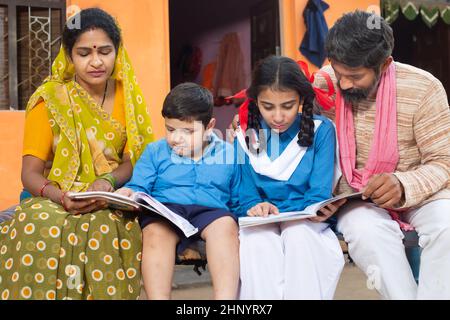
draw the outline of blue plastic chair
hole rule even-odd
[[[408,232],[404,232],[405,238],[404,237],[405,252],[413,274],[417,284],[419,280],[420,262],[420,258],[422,249],[418,244],[418,237],[417,232],[413,231]]]

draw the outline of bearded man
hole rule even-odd
[[[356,10],[341,17],[328,33],[326,48],[331,65],[324,67],[316,77],[315,85],[324,89],[333,85],[336,92],[335,107],[323,112],[335,121],[339,143],[341,168],[343,173],[335,193],[339,194],[357,191],[363,191],[363,199],[371,198],[372,202],[353,200],[340,207],[344,203],[338,203],[323,215],[324,220],[336,213],[338,220],[337,229],[342,232],[349,247],[349,253],[359,268],[377,278],[379,293],[386,299],[450,299],[450,113],[446,93],[440,81],[428,72],[412,66],[393,61],[394,38],[392,28],[380,17],[375,17],[379,23],[374,24],[374,15]],[[419,244],[422,249],[419,282],[416,283],[406,257],[401,228],[413,227],[418,232]],[[322,71],[330,76],[327,83]]]

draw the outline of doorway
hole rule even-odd
[[[432,74],[441,81],[446,91],[450,103],[450,26],[443,22],[442,19],[438,19],[437,23],[430,29],[420,18],[410,21],[400,14],[396,21],[391,25],[394,32],[395,42],[395,46],[393,54],[394,59],[400,62],[412,65],[427,71]]]
[[[261,59],[269,55],[280,53],[280,32],[279,5],[278,0],[230,0],[226,1],[210,0],[169,0],[170,34],[171,87],[187,81],[198,83],[210,89],[213,93],[215,102],[214,115],[217,121],[216,128],[220,130],[224,139],[226,130],[237,111],[237,106],[233,104],[229,105],[224,98],[248,87],[250,83],[253,66]]]

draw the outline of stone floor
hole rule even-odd
[[[200,277],[195,273],[190,266],[177,266],[174,278],[174,283],[173,287],[172,298],[176,300],[208,300],[213,298],[213,294],[210,275],[206,270]],[[337,300],[377,300],[381,298],[376,291],[368,289],[366,283],[366,277],[354,264],[346,263],[346,264],[336,291],[335,298]],[[141,298],[145,299],[144,293]]]

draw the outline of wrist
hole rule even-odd
[[[61,205],[67,213],[68,210],[65,204],[64,200],[65,196],[67,193],[67,191],[61,191],[60,202]]]
[[[405,195],[405,191],[404,186],[401,180],[394,174],[392,175],[395,177],[400,195],[400,199],[395,206],[396,208],[401,207],[405,204],[406,200]]]
[[[50,180],[46,180],[46,181],[42,186],[39,191],[39,196],[41,197],[45,197],[45,196],[44,192],[48,186],[53,184],[55,187],[56,188],[61,189],[61,188],[58,182]]]
[[[97,177],[97,181],[98,180],[100,179],[105,180],[110,183],[110,184],[115,191],[117,182],[116,178],[110,173],[106,173],[108,174],[104,174]]]

